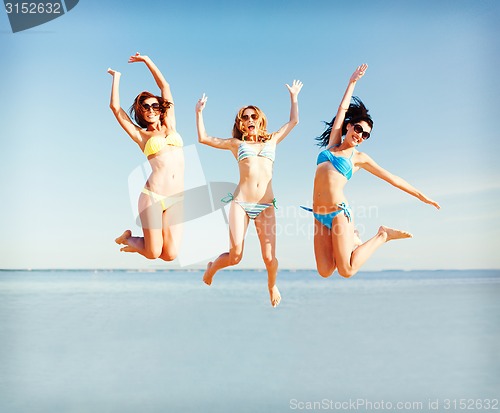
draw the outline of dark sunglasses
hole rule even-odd
[[[358,134],[361,134],[362,139],[365,140],[369,138],[371,133],[364,131],[362,126],[358,124],[355,124],[353,127],[354,131]]]
[[[142,104],[142,108],[146,111],[150,111],[148,110],[153,109],[154,111],[158,111],[160,110],[160,106],[159,103],[154,103],[150,105],[146,103],[144,104]]]
[[[245,121],[250,119],[251,118],[252,120],[256,120],[258,119],[258,115],[256,114],[251,114],[250,116],[248,115],[242,115],[242,120],[244,120]]]

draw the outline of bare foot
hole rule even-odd
[[[207,264],[207,268],[203,276],[203,279],[204,283],[210,286],[212,282],[213,278],[213,276],[216,274],[212,272],[211,269],[213,262],[211,261]]]
[[[279,304],[281,300],[281,296],[279,291],[276,285],[275,285],[271,288],[269,288],[270,297],[272,306],[276,308]]]
[[[133,253],[137,252],[137,250],[131,246],[126,245],[126,246],[121,248],[120,251],[123,252],[133,252]]]
[[[385,233],[386,235],[386,242],[392,240],[396,239],[413,238],[412,234],[408,232],[390,228],[383,226],[382,225],[379,229],[379,233]]]
[[[114,240],[118,244],[122,244],[126,245],[126,242],[132,235],[130,230],[125,230],[123,234]]]
[[[354,230],[354,241],[353,250],[362,245],[362,240],[360,239],[359,232],[358,230]]]

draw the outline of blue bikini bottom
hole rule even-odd
[[[343,203],[337,204],[338,210],[332,212],[327,214],[323,214],[315,213],[312,209],[302,206],[300,207],[307,211],[312,212],[316,220],[326,227],[331,230],[332,228],[333,219],[339,214],[343,212],[350,223],[351,219],[351,214],[352,210],[346,203],[342,202]]]

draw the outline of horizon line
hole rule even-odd
[[[32,272],[30,271],[37,272],[47,271],[56,272],[71,271],[92,272],[127,272],[195,272],[202,271],[206,268],[132,268],[120,268],[116,267],[110,268],[49,268],[0,268],[0,272],[19,272],[23,271]],[[361,270],[358,272],[401,272],[424,271],[500,271],[500,268],[446,268],[424,269],[402,269],[394,268],[392,269],[370,270]],[[227,268],[223,271],[248,271],[265,272],[266,268]],[[316,268],[284,268],[279,270],[280,271],[298,272],[301,271],[312,271],[317,272]]]

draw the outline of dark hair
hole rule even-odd
[[[364,121],[373,129],[373,121],[371,117],[368,113],[368,110],[361,100],[357,97],[353,97],[348,109],[346,112],[344,121],[342,127],[342,137],[347,133],[347,125],[350,124],[352,125],[359,122]],[[323,147],[328,145],[332,128],[336,117],[334,117],[331,122],[325,122],[326,128],[324,132],[320,136],[315,138],[318,142],[318,146]]]
[[[258,117],[258,121],[256,126],[257,132],[257,136],[259,141],[265,141],[271,138],[267,131],[267,119],[264,113],[258,107],[253,105],[249,105],[241,108],[238,112],[235,117],[235,121],[233,127],[232,133],[232,137],[241,140],[245,140],[247,134],[244,130],[243,125],[243,121],[242,117],[245,110],[249,109],[253,109],[257,113]]]
[[[153,94],[147,91],[143,91],[136,97],[132,105],[129,110],[130,115],[136,122],[139,126],[143,128],[147,128],[148,124],[144,119],[144,115],[145,111],[142,105],[145,100],[149,98],[156,98],[160,106],[160,117],[161,123],[163,123],[166,115],[167,110],[173,103],[168,101],[162,97]]]

